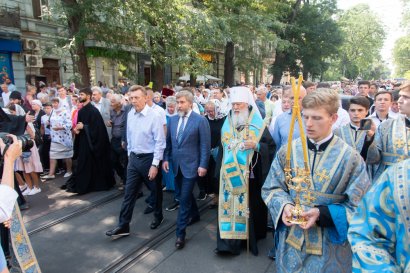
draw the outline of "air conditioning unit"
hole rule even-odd
[[[26,67],[39,67],[39,68],[43,67],[42,56],[40,55],[36,55],[26,54],[24,55],[25,59]]]
[[[40,51],[40,44],[39,40],[33,39],[24,39],[24,45],[23,43],[24,50],[29,51]]]

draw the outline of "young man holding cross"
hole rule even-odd
[[[337,111],[339,107],[339,97],[334,91],[318,90],[307,95],[302,101],[304,126],[306,131],[307,139],[300,138],[293,140],[289,147],[282,147],[277,154],[267,178],[262,189],[262,196],[271,213],[276,229],[275,239],[276,257],[276,272],[352,272],[352,254],[350,246],[347,240],[348,217],[353,211],[370,185],[365,163],[358,152],[332,133],[332,126],[337,119]],[[300,225],[289,222],[289,218],[294,216],[293,211],[298,197],[303,211],[300,216],[306,221]],[[286,184],[285,167],[288,160],[293,183],[303,188],[291,187]],[[303,141],[307,141],[307,153],[303,151]],[[302,174],[305,182],[299,183]],[[308,173],[303,173],[307,169]]]

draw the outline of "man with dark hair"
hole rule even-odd
[[[370,97],[374,99],[376,94],[378,91],[378,85],[375,83],[371,83],[370,86],[368,94],[369,96]]]
[[[368,81],[359,81],[358,84],[358,89],[359,93],[357,95],[363,96],[367,98],[369,101],[371,107],[375,101],[370,97],[369,98],[370,82]]]
[[[67,184],[67,191],[83,194],[93,191],[109,190],[115,183],[113,172],[110,159],[110,145],[106,128],[101,115],[97,109],[91,103],[92,92],[90,88],[84,88],[80,90],[79,99],[83,106],[78,113],[78,121],[74,131],[76,135],[74,143],[74,155],[73,159],[77,159],[77,165],[74,172],[73,177]]]
[[[388,120],[393,118],[389,116],[389,111],[392,104],[393,96],[391,92],[389,91],[381,91],[377,93],[376,94],[374,98],[374,112],[368,117],[373,120],[377,127],[383,122],[387,121]]]
[[[367,157],[367,152],[369,147],[373,142],[376,126],[372,122],[372,127],[368,130],[361,130],[360,125],[361,120],[365,119],[368,113],[369,109],[369,101],[363,95],[358,97],[352,97],[349,102],[348,112],[350,117],[350,123],[340,128],[335,130],[334,133],[346,142],[350,146],[357,150],[361,155],[365,161]]]

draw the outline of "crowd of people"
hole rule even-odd
[[[157,229],[164,220],[163,207],[167,211],[178,210],[175,248],[185,248],[187,227],[201,220],[196,201],[212,198],[209,208],[218,210],[217,246],[214,253],[238,255],[247,245],[254,255],[258,255],[257,241],[266,237],[270,228],[273,235],[270,257],[276,260],[277,272],[328,272],[332,267],[338,272],[390,270],[394,273],[410,269],[409,171],[410,143],[410,83],[374,82],[365,81],[338,84],[305,82],[297,89],[291,86],[247,85],[225,88],[210,85],[188,86],[168,86],[161,92],[137,85],[125,85],[115,91],[100,86],[78,89],[73,85],[67,88],[61,85],[47,86],[41,82],[38,89],[28,84],[25,96],[13,89],[10,82],[1,85],[4,108],[9,115],[25,116],[25,131],[34,141],[33,147],[18,157],[14,167],[19,194],[30,196],[41,192],[41,184],[61,174],[67,179],[61,190],[80,194],[109,189],[116,185],[125,192],[117,226],[106,232],[107,236],[115,238],[128,236],[136,200],[141,197],[143,184],[150,191],[143,214],[154,213],[150,229]],[[294,224],[290,219],[295,216],[295,204],[301,203],[303,224]],[[300,195],[289,183],[302,176],[305,194]],[[173,192],[173,203],[163,206],[163,192]],[[298,114],[302,117],[303,126],[293,120]],[[194,186],[199,188],[199,196],[194,196]],[[22,210],[28,203],[18,202]]]

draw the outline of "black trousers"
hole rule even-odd
[[[126,150],[123,149],[121,145],[121,137],[112,137],[111,142],[111,153],[110,153],[112,165],[118,176],[122,179],[123,183],[124,185],[126,181],[126,170],[128,162],[128,158]]]
[[[138,155],[134,153],[131,153],[129,158],[127,170],[127,180],[125,186],[125,191],[119,219],[119,226],[124,227],[129,225],[131,221],[136,201],[137,193],[140,192],[142,185],[144,184],[155,192],[154,197],[155,195],[154,217],[160,220],[163,216],[162,209],[162,199],[163,199],[161,182],[158,174],[153,181],[148,179],[148,174],[152,164],[153,158],[153,154],[142,154]],[[157,171],[160,173],[161,169]]]
[[[39,148],[40,159],[43,167],[43,169],[49,169],[50,165],[50,160],[49,155],[51,143],[51,139],[50,135],[43,135],[43,143]]]

